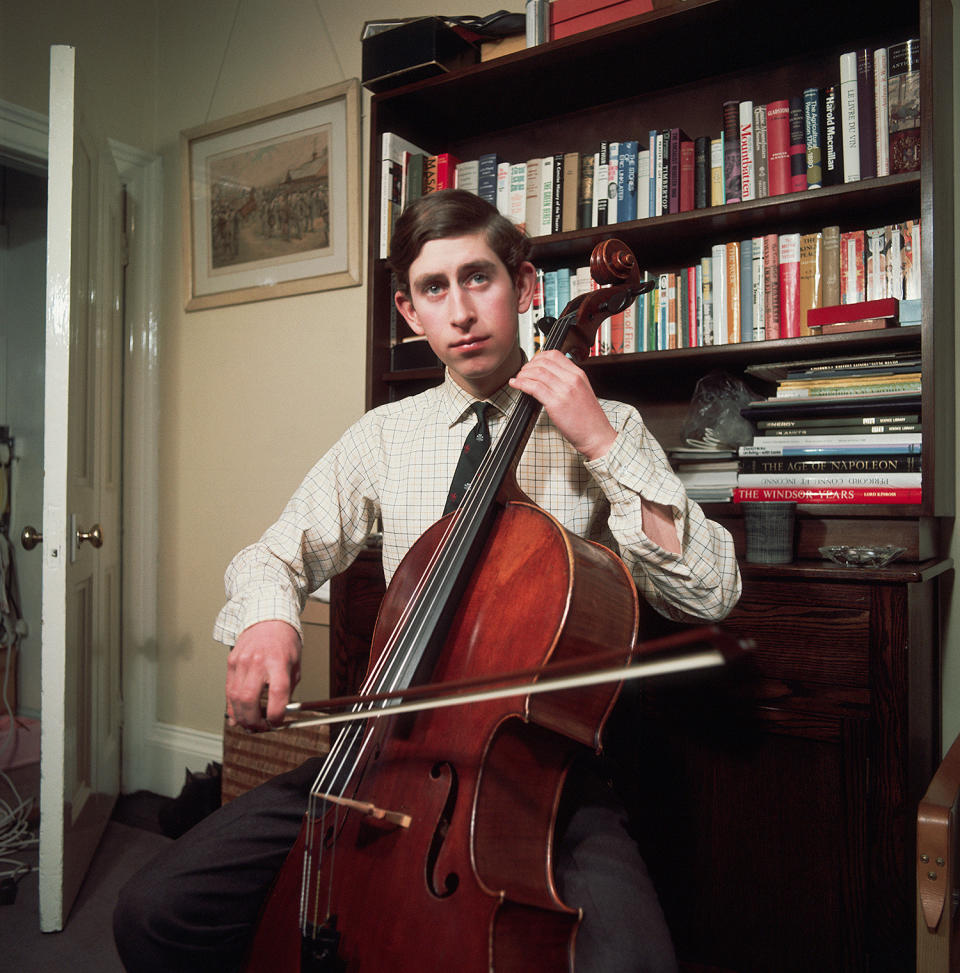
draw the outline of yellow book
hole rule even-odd
[[[816,232],[802,235],[800,241],[800,336],[811,335],[807,318],[809,309],[822,307],[823,291],[823,232]]]

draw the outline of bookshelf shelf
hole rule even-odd
[[[583,264],[598,241],[616,235],[633,248],[641,267],[654,273],[673,270],[710,253],[711,245],[769,233],[811,232],[833,224],[850,230],[921,218],[922,317],[919,326],[594,358],[584,364],[598,394],[635,403],[661,445],[678,445],[696,382],[717,368],[743,379],[760,394],[773,391],[746,371],[751,365],[906,350],[922,353],[923,501],[918,505],[799,505],[798,561],[782,568],[745,564],[743,597],[725,626],[758,642],[755,663],[727,692],[712,683],[700,698],[687,687],[646,689],[636,709],[637,781],[657,781],[657,802],[643,801],[654,843],[649,860],[683,961],[699,969],[800,972],[818,969],[898,973],[913,968],[913,814],[940,754],[938,631],[946,519],[954,515],[955,461],[953,4],[948,0],[908,0],[894,5],[813,0],[789,11],[766,0],[687,0],[644,15],[372,97],[369,158],[379,161],[381,133],[389,130],[432,153],[450,152],[464,161],[490,151],[511,162],[562,152],[594,152],[599,142],[679,125],[692,137],[720,131],[722,103],[730,98],[764,103],[838,81],[840,54],[920,37],[922,170],[821,189],[533,239],[533,260],[544,270]],[[379,252],[380,179],[371,178],[369,206],[367,402],[371,407],[439,382],[441,370],[391,371],[391,280]],[[905,558],[882,570],[843,569],[821,560],[819,545],[879,542],[907,546]],[[703,504],[706,515],[727,525],[743,552],[743,523],[735,504]],[[658,619],[644,620],[643,637],[656,636]],[[737,889],[737,895],[717,898],[716,889]]]

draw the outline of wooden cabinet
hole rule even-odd
[[[438,371],[390,372],[391,279],[379,255],[379,181],[376,177],[382,132],[393,131],[430,152],[451,152],[463,161],[493,151],[503,160],[518,161],[560,152],[594,152],[600,141],[642,136],[651,129],[679,126],[691,135],[720,133],[723,101],[741,98],[761,103],[838,81],[841,52],[921,38],[922,171],[872,179],[845,185],[535,238],[534,261],[544,270],[585,263],[595,242],[614,234],[632,246],[642,267],[653,272],[676,269],[710,253],[710,245],[769,232],[809,232],[836,223],[843,231],[922,217],[923,324],[902,330],[769,341],[591,359],[586,366],[599,393],[635,403],[662,445],[676,445],[697,379],[715,368],[741,375],[747,364],[920,347],[923,361],[923,504],[897,508],[807,506],[801,512],[801,541],[808,549],[837,540],[850,526],[832,523],[837,518],[895,519],[896,537],[916,560],[937,554],[929,518],[952,515],[954,500],[953,322],[954,318],[952,8],[949,0],[921,0],[896,4],[810,2],[786,16],[783,6],[757,0],[692,0],[371,98],[370,156],[374,166],[369,205],[368,404],[372,406],[438,381]],[[725,505],[711,516],[736,516],[732,505]]]
[[[645,688],[634,707],[636,747],[633,754],[639,833],[683,960],[738,973],[811,973],[823,970],[902,972],[913,969],[915,808],[941,757],[938,647],[939,585],[949,561],[871,571],[744,566],[744,595],[724,627],[757,642],[746,665],[715,682]]]

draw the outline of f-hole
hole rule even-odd
[[[447,898],[455,892],[459,884],[459,875],[454,872],[448,873],[443,879],[443,888],[437,886],[436,866],[449,829],[458,794],[458,781],[455,768],[451,764],[439,761],[431,770],[431,777],[436,780],[446,775],[449,781],[447,798],[436,826],[426,860],[426,879],[427,885],[433,895],[438,898]]]

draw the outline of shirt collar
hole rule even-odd
[[[440,390],[443,401],[443,410],[451,427],[466,418],[474,418],[471,405],[476,399],[454,381],[448,368],[445,373],[444,382]],[[506,383],[485,400],[493,405],[498,412],[506,416],[510,414],[522,394]]]

